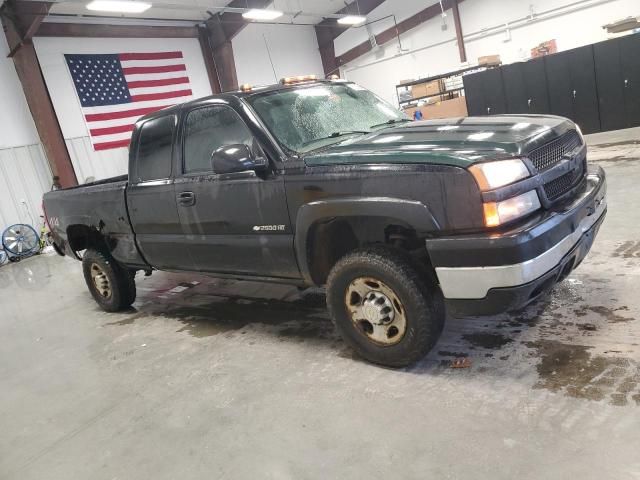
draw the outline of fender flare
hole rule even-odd
[[[368,217],[386,217],[395,219],[408,225],[415,229],[418,235],[422,236],[435,231],[440,230],[440,226],[427,206],[418,201],[389,197],[340,197],[311,202],[303,205],[299,208],[296,218],[296,230],[294,238],[294,247],[300,270],[305,281],[309,284],[314,284],[309,267],[307,244],[308,232],[315,223],[324,219],[343,217],[363,216]]]

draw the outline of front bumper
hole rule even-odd
[[[528,303],[566,277],[582,260],[588,252],[606,213],[606,182],[604,172],[600,167],[590,167],[584,187],[572,203],[555,210],[542,211],[524,225],[506,231],[427,240],[427,248],[450,312],[457,316],[494,314],[518,308]]]

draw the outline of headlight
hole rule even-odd
[[[524,216],[535,211],[541,207],[538,196],[535,190],[533,190],[500,202],[489,202],[483,204],[484,208],[485,225],[488,227],[493,227],[504,224],[508,222]]]
[[[529,176],[529,172],[524,162],[520,159],[512,159],[482,163],[470,166],[469,171],[474,177],[479,187],[483,191],[490,190],[516,182]]]

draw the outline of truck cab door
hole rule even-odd
[[[300,276],[294,252],[293,237],[286,200],[283,177],[271,168],[259,143],[241,116],[229,105],[218,103],[201,106],[189,112],[183,117],[182,134],[182,160],[175,184],[179,215],[187,245],[197,271],[244,275],[295,278]],[[230,172],[213,171],[212,156],[213,151],[234,145],[247,147],[254,157],[263,159],[267,166],[258,172],[251,168]]]
[[[182,230],[176,204],[174,181],[171,175],[172,158],[177,119],[174,114],[146,120],[136,132],[131,146],[137,150],[131,152],[129,183],[127,190],[127,204],[130,218],[138,247],[148,263],[155,268],[169,270],[193,270],[193,263],[182,241]]]

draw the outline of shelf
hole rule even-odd
[[[466,72],[474,70],[483,70],[488,68],[492,68],[494,66],[476,65],[478,66],[467,67],[463,69],[458,70],[427,78],[415,80],[411,82],[396,85],[396,89],[403,87],[408,87],[441,79],[460,75]]]
[[[458,88],[447,90],[446,91],[419,97],[406,100],[403,100],[399,101],[399,105],[407,104],[414,101],[418,101],[423,99],[428,98],[445,95],[451,93],[460,91],[464,89],[464,87],[458,87]]]

